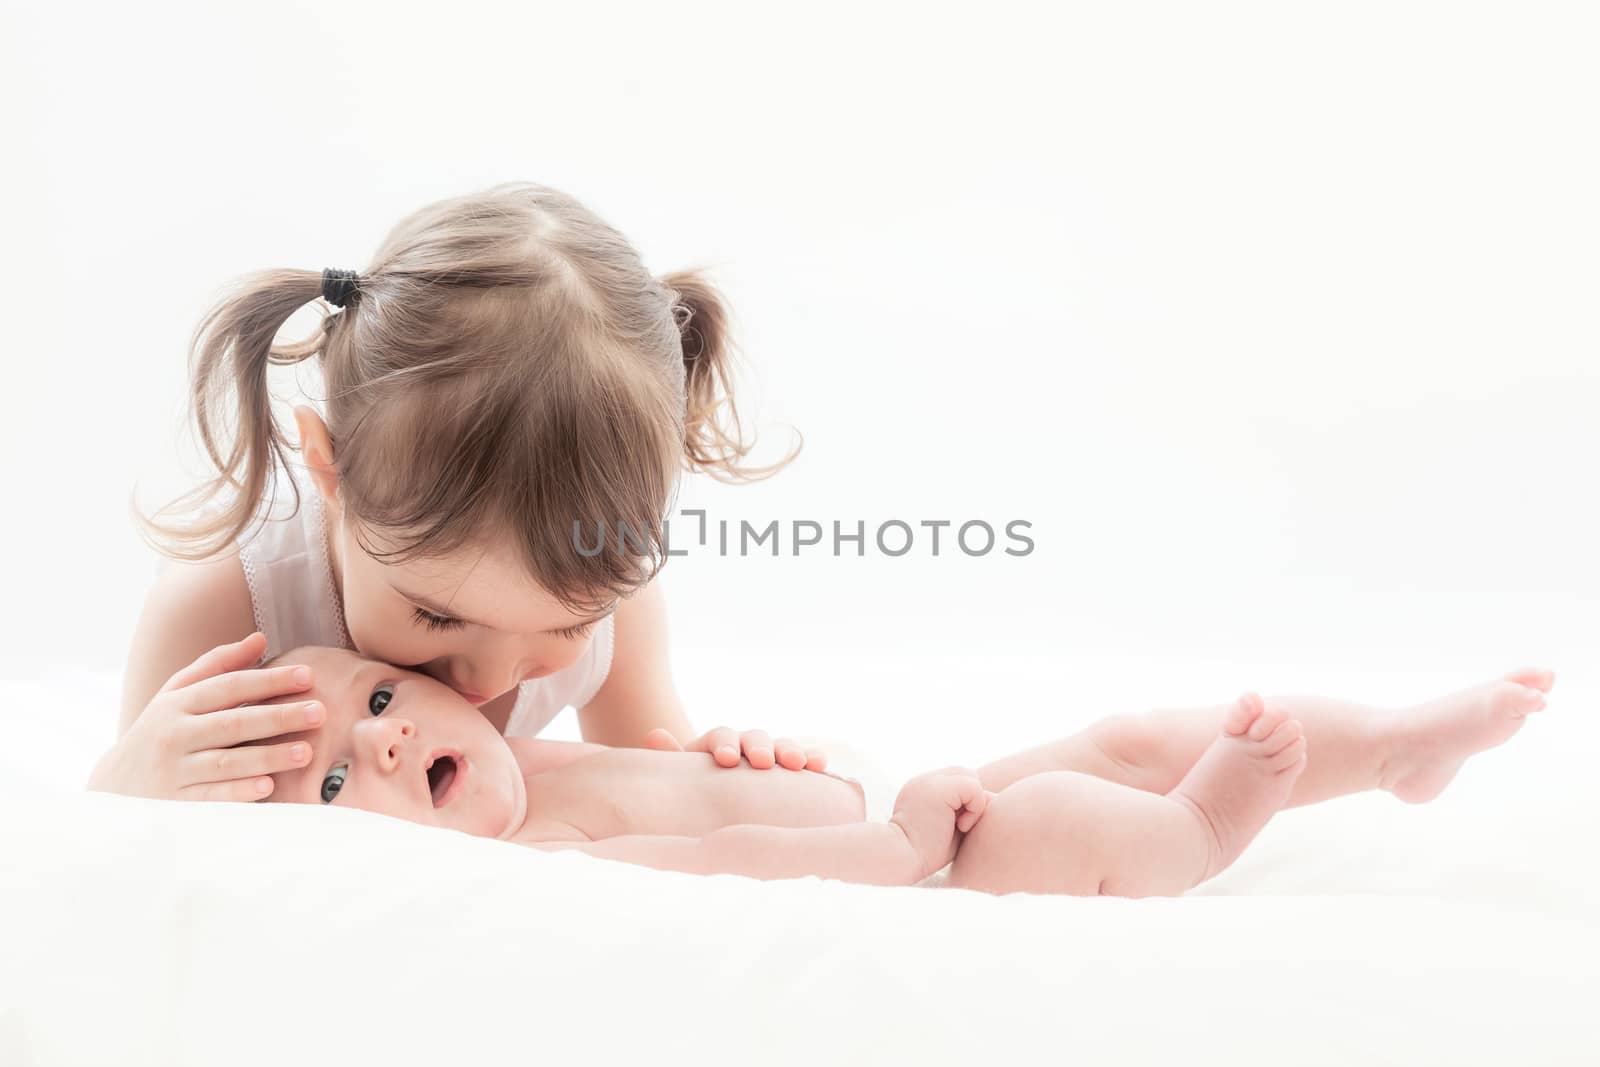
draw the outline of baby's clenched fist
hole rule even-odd
[[[969,831],[982,815],[992,794],[985,790],[976,772],[965,767],[951,767],[920,775],[907,782],[898,795],[890,822],[902,831],[915,855],[920,869],[918,880],[943,868],[954,858],[959,834]]]

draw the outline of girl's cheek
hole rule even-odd
[[[408,618],[374,617],[357,609],[347,612],[345,622],[351,640],[361,653],[371,658],[401,664],[421,662],[438,654],[428,652],[425,646],[430,643],[413,634],[413,622]]]

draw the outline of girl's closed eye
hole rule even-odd
[[[417,624],[426,626],[430,631],[450,631],[459,629],[465,625],[462,619],[439,615],[418,606],[413,606],[413,619]]]
[[[576,626],[554,631],[555,635],[567,639],[579,639],[588,635],[593,628],[595,624],[592,622]]]
[[[321,783],[320,796],[323,803],[331,803],[343,787],[349,772],[349,764],[340,762],[329,769]],[[374,717],[381,715],[392,703],[394,696],[394,687],[388,683],[375,688],[369,697],[368,709]]]

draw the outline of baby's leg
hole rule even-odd
[[[1228,711],[1221,731],[1178,784],[1163,796],[1075,772],[1048,772],[1027,777],[996,795],[961,845],[950,872],[950,885],[996,893],[1021,892],[1127,896],[1178,895],[1228,867],[1287,799],[1306,762],[1306,744],[1299,725],[1280,711],[1264,709],[1260,696],[1246,694]]]
[[[1375,788],[1387,789],[1404,800],[1420,803],[1437,795],[1469,756],[1505,741],[1519,729],[1527,714],[1541,709],[1554,678],[1549,671],[1529,669],[1409,708],[1383,709],[1312,695],[1267,697],[1267,707],[1282,710],[1302,724],[1311,756],[1288,802],[1290,807]],[[1007,757],[979,769],[986,788],[998,792],[1027,776],[1055,770],[1073,770],[1151,792],[1168,793],[1212,742],[1228,706],[1188,710],[1164,710],[1117,715],[1067,739]]]

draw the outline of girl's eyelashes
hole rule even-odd
[[[555,631],[556,636],[568,639],[577,639],[588,635],[595,623],[587,623],[582,625]]]
[[[466,625],[463,620],[437,614],[414,604],[412,614],[413,619],[416,624],[425,626],[429,631],[442,632],[458,630]],[[552,631],[553,635],[566,639],[578,639],[588,636],[596,623],[591,622],[578,626]]]
[[[339,765],[329,769],[321,784],[320,795],[323,803],[331,803],[342,788],[345,780],[347,769],[347,765]]]
[[[465,625],[462,620],[436,614],[420,607],[413,606],[413,619],[417,624],[426,626],[430,631],[450,631],[458,629]]]

